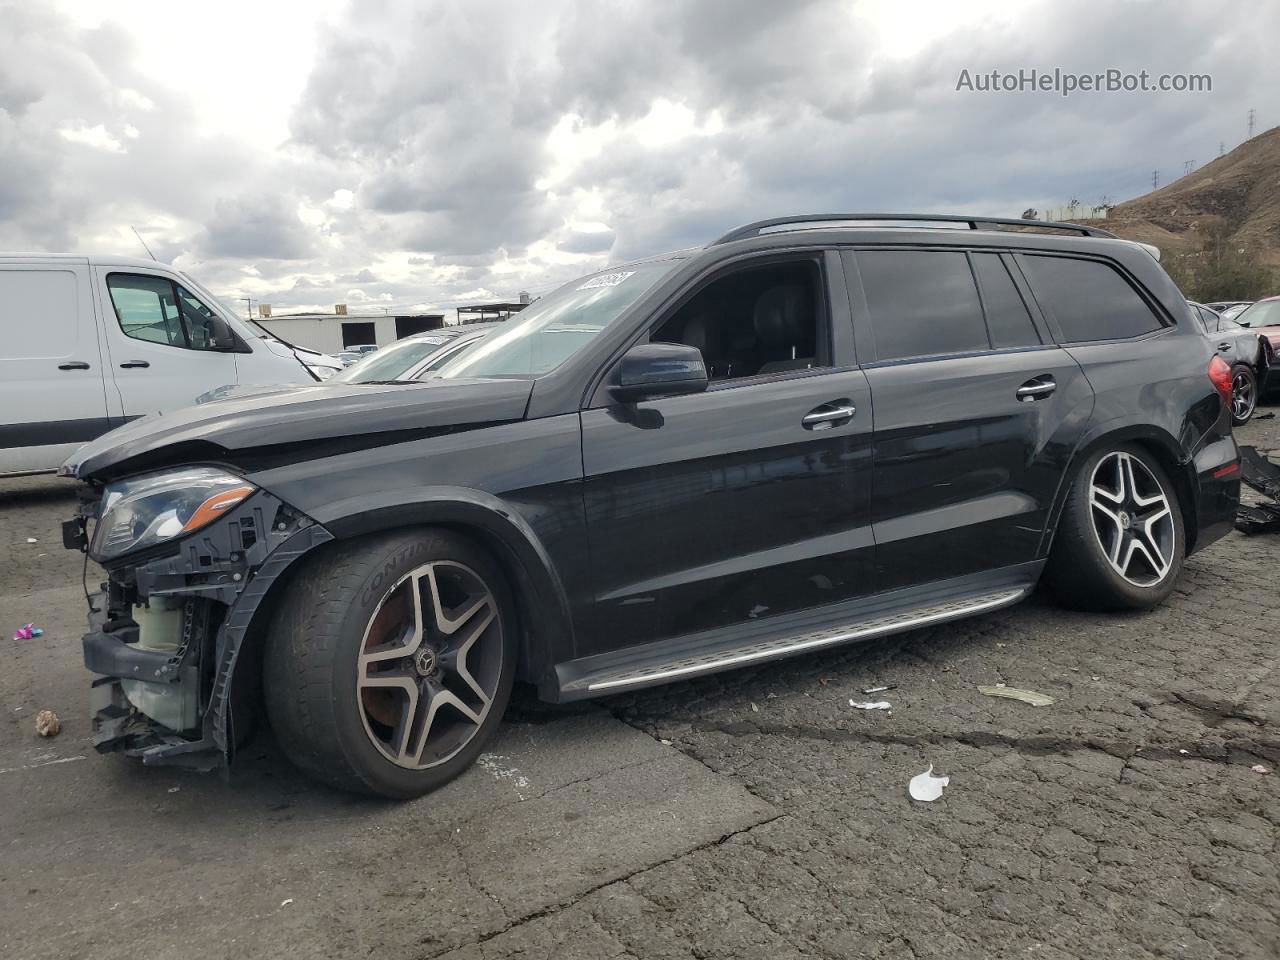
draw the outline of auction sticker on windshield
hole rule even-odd
[[[635,271],[624,271],[598,275],[588,280],[576,289],[583,290],[596,288],[617,286],[629,277],[634,275]]]

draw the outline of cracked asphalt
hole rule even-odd
[[[1044,596],[995,614],[826,653],[570,707],[547,707],[520,693],[498,740],[475,768],[442,791],[407,805],[349,798],[302,780],[261,735],[229,779],[153,769],[92,753],[78,640],[84,616],[77,557],[60,549],[57,527],[74,498],[53,478],[0,482],[0,834],[0,957],[208,957],[717,958],[1272,958],[1280,949],[1280,536],[1231,536],[1190,560],[1172,602],[1148,614],[1102,616],[1065,612]],[[951,783],[933,804],[910,801],[906,782],[929,765]],[[977,685],[1004,683],[1054,696],[1046,708],[979,695]],[[1238,435],[1280,459],[1280,418],[1253,422]],[[64,732],[49,741],[34,736],[34,714],[45,707],[60,713]],[[47,630],[39,641],[10,641],[13,628],[32,620]],[[892,711],[852,710],[849,699],[889,699]],[[895,688],[866,698],[861,689],[886,684]]]

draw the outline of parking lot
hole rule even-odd
[[[858,646],[573,707],[547,707],[520,691],[502,734],[478,765],[444,790],[405,805],[359,800],[318,787],[293,772],[261,735],[227,779],[152,768],[93,753],[79,640],[85,614],[79,557],[61,549],[57,527],[75,500],[66,482],[39,478],[0,482],[0,663],[0,957],[47,957],[770,957],[1262,958],[1280,956],[1280,645],[1280,537],[1233,535],[1192,559],[1171,602],[1150,614],[1103,616],[1065,612],[1045,597],[990,615]],[[951,783],[937,803],[911,802],[906,782],[930,764]],[[1045,708],[981,695],[976,687],[1001,682],[1055,697]],[[1280,458],[1280,418],[1253,422],[1239,436]],[[34,714],[47,707],[62,717],[62,734],[48,741],[34,735]],[[30,621],[46,630],[38,640],[11,640],[12,630]],[[890,699],[892,711],[857,711],[849,700]],[[896,685],[868,699],[862,688]]]

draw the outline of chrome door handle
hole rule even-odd
[[[805,415],[802,419],[803,427],[810,430],[825,430],[852,419],[856,412],[856,407],[850,403],[837,405],[824,405]]]
[[[1228,341],[1223,341],[1217,345],[1219,350],[1224,352],[1229,350],[1232,344]]]
[[[1039,400],[1052,394],[1056,389],[1056,381],[1051,377],[1043,377],[1034,379],[1025,383],[1016,390],[1016,396],[1019,401],[1028,402]]]

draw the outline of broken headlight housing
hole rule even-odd
[[[212,467],[192,467],[131,478],[108,485],[105,490],[90,552],[98,561],[109,561],[125,554],[149,548],[198,530],[217,519],[252,494],[257,488],[240,477]]]

